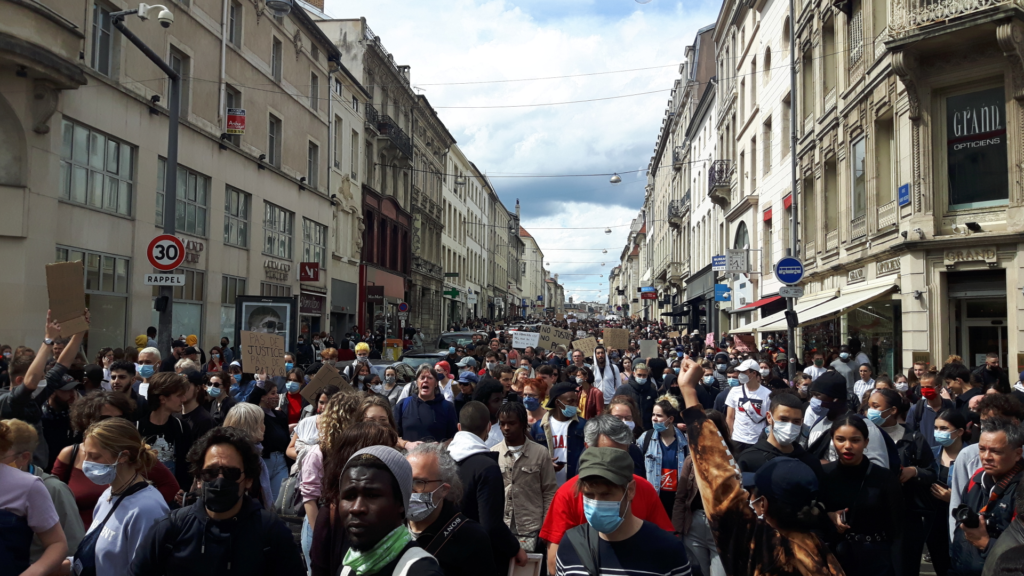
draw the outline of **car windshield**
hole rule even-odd
[[[443,334],[438,341],[438,349],[446,349],[452,346],[465,346],[473,342],[473,334]]]
[[[406,356],[401,359],[400,362],[410,366],[414,372],[420,365],[425,364],[432,366],[442,359],[441,357],[431,356]]]

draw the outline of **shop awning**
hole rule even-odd
[[[817,323],[840,316],[868,303],[898,290],[898,286],[888,283],[870,287],[863,287],[855,291],[849,291],[839,297],[811,310],[806,314],[798,316],[801,326]]]
[[[751,310],[749,309],[759,308],[763,306],[779,300],[783,297],[776,295],[767,297],[746,305],[735,311]]]
[[[761,333],[771,331],[777,331],[786,330],[787,326],[785,318],[785,312],[782,311],[747,325],[734,329],[730,330],[730,333],[751,333],[755,331]],[[819,297],[811,298],[799,299],[793,308],[799,315],[836,298],[833,292],[826,295],[816,295]]]

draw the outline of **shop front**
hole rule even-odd
[[[299,300],[299,333],[311,341],[313,335],[325,331],[326,325],[324,316],[326,307],[326,290],[302,285],[300,289]]]
[[[712,325],[715,317],[714,286],[714,279],[715,273],[709,264],[687,281],[686,294],[687,299],[683,305],[682,312],[686,313],[684,326],[690,333],[698,332],[702,335],[715,331],[716,327]]]
[[[337,338],[357,328],[356,314],[358,297],[358,289],[357,284],[336,279],[331,279],[331,321],[330,332]]]
[[[397,314],[397,305],[405,300],[406,289],[406,278],[402,276],[371,266],[363,265],[360,272],[363,277],[361,295],[363,312],[359,330],[365,334],[366,330],[380,331],[388,337],[401,338],[401,330]]]

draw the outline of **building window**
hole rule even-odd
[[[241,47],[242,17],[243,11],[242,6],[239,2],[232,1],[229,6],[228,31],[228,41],[236,47]]]
[[[285,297],[291,297],[291,287],[287,285],[283,285],[264,282],[261,282],[260,287],[260,296]]]
[[[314,111],[318,110],[319,100],[319,77],[315,73],[311,73],[310,78],[310,90],[309,94],[310,100],[310,106]]]
[[[187,118],[189,107],[190,84],[191,68],[191,62],[188,56],[171,46],[170,51],[170,65],[173,70],[178,73],[181,78],[180,83],[180,113]],[[168,95],[168,102],[170,102],[170,95]],[[169,81],[167,86],[171,87]]]
[[[835,22],[834,18],[830,18],[822,23],[822,40],[823,62],[822,68],[823,76],[823,97],[828,97],[830,92],[836,87],[836,55]]]
[[[359,109],[359,102],[355,95],[352,98],[352,108],[354,112],[358,113]]]
[[[225,85],[226,105],[226,109],[243,109],[242,96],[241,92],[237,89],[229,85]],[[240,141],[241,135],[237,134],[233,134],[228,136],[228,140],[235,146],[240,146]],[[227,110],[225,110],[224,118],[226,124],[227,118]],[[225,130],[227,127],[225,124]]]
[[[863,15],[862,2],[859,0],[851,0],[851,14],[848,19],[848,33],[847,33],[849,57],[849,65],[851,69],[860,61],[863,56]]]
[[[763,264],[762,271],[766,274],[772,274],[774,241],[774,232],[771,217],[764,221],[764,238],[765,242],[763,248]]]
[[[106,347],[116,348],[125,346],[126,341],[127,311],[129,276],[129,259],[118,256],[98,253],[69,247],[57,246],[55,262],[67,262],[82,261],[86,270],[84,274],[86,307],[94,311],[85,344],[87,352]]]
[[[864,217],[866,213],[866,178],[865,155],[865,140],[863,138],[853,144],[851,152],[852,159],[851,172],[852,179],[851,188],[852,196],[851,203],[854,219]]]
[[[269,203],[265,203],[264,231],[265,231],[264,253],[273,256],[289,260],[292,260],[292,246],[294,213]]]
[[[310,51],[310,56],[313,62],[318,62],[320,54],[319,46],[313,45]]]
[[[358,180],[358,175],[357,171],[358,163],[358,147],[359,137],[357,132],[353,130],[351,136],[351,151],[350,149],[351,157],[350,161],[351,163],[351,178],[354,180]]]
[[[175,273],[185,275],[185,285],[173,288],[173,295],[174,303],[172,315],[172,334],[202,334],[203,303],[205,296],[205,272],[196,270],[178,268]],[[159,318],[159,313],[153,309],[151,316],[151,325],[158,326]],[[159,294],[159,287],[154,285],[152,294],[155,299]]]
[[[282,121],[272,114],[269,115],[268,138],[268,163],[276,167],[281,167],[282,131]]]
[[[112,50],[112,35],[110,17],[110,11],[97,4],[93,4],[93,28],[90,66],[96,71],[107,76],[111,76]]]
[[[874,154],[876,207],[880,208],[894,199],[893,179],[894,166],[892,153],[895,147],[894,134],[894,124],[892,116],[876,120],[875,127]]]
[[[326,267],[326,251],[327,227],[310,220],[303,217],[303,257],[302,262],[319,262],[322,269]]]
[[[271,75],[276,82],[281,82],[282,78],[282,57],[283,47],[281,41],[275,37],[272,41],[271,68]]]
[[[948,183],[948,204],[951,209],[979,208],[1006,204],[1008,200],[1008,160],[1006,124],[1005,120],[1006,110],[1004,86],[945,98]]]
[[[179,163],[177,171],[177,188],[175,214],[175,227],[177,231],[188,234],[202,237],[206,237],[207,200],[210,183],[209,177],[201,175],[183,167]],[[166,159],[160,158],[158,162],[156,205],[156,223],[163,223],[164,194],[166,163]]]
[[[764,173],[766,174],[770,173],[772,167],[773,139],[772,122],[770,116],[763,125],[763,135],[762,139],[763,153],[763,161]]]
[[[250,211],[251,198],[249,194],[228,186],[226,190],[224,233],[224,243],[243,248],[248,248],[248,219]]]
[[[782,129],[780,135],[781,152],[780,159],[785,157],[790,153],[791,139],[791,98],[788,93],[782,100],[782,112],[781,117]]]
[[[334,128],[333,139],[333,165],[335,169],[340,169],[340,160],[343,154],[342,143],[343,127],[344,129],[342,118],[335,116],[333,130]]]
[[[235,320],[235,311],[236,297],[246,295],[246,289],[247,279],[224,275],[222,277],[221,302],[221,337],[226,337],[230,340],[234,338]]]
[[[307,159],[307,185],[315,189],[318,184],[319,158],[319,146],[312,142],[308,142]]]
[[[133,184],[134,147],[68,120],[62,120],[61,177],[61,199],[127,216],[131,215]]]

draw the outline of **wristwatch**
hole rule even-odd
[[[43,341],[46,346],[53,346],[54,344],[54,340],[49,338],[44,338],[44,341]]]

